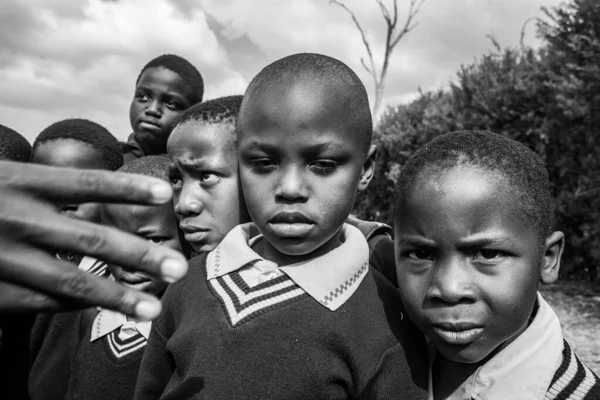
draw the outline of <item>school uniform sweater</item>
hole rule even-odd
[[[123,314],[107,310],[88,309],[82,313],[80,324],[83,336],[77,346],[71,361],[71,373],[65,400],[77,399],[96,400],[94,399],[130,400],[133,395],[141,360],[150,330],[150,323],[135,323],[127,320]]]
[[[52,316],[52,324],[48,325],[51,329],[48,333],[52,334],[50,341],[55,346],[43,346],[44,353],[38,355],[30,379],[30,395],[33,400],[69,399],[84,399],[88,400],[101,399],[132,399],[140,363],[150,330],[150,323],[135,323],[127,320],[123,314],[107,310],[91,308],[75,313],[57,314]]]
[[[30,400],[41,400],[64,399],[68,387],[68,383],[71,372],[71,359],[75,344],[79,343],[81,311],[72,312],[50,313],[38,313],[35,317],[31,331],[27,337],[29,348],[29,359],[25,358],[29,363],[29,374],[27,384]],[[110,274],[104,262],[88,256],[84,256],[78,266],[80,270],[101,277],[109,278]]]
[[[326,255],[306,262],[273,270],[248,246],[247,225],[233,229],[214,251],[191,260],[188,276],[168,288],[163,298],[163,313],[153,324],[136,387],[135,399],[379,399],[417,399],[426,397],[427,364],[422,356],[426,350],[423,336],[404,316],[398,293],[383,276],[368,267],[368,250],[364,237],[356,228],[345,225],[345,243]],[[333,288],[322,297],[326,287]],[[266,274],[266,280],[257,279]]]
[[[479,368],[450,395],[446,400],[462,400],[466,399],[481,400],[600,400],[600,381],[596,375],[578,359],[562,336],[560,324],[556,315],[538,292],[537,301],[538,307],[534,318],[525,331]],[[430,371],[429,388],[429,400],[433,399],[432,381]],[[434,352],[431,360],[435,360]]]

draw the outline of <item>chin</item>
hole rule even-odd
[[[444,344],[441,346],[436,345],[437,350],[447,359],[458,363],[469,364],[474,364],[485,360],[494,351],[485,351],[485,350],[472,345],[466,346],[455,346]]]
[[[217,246],[219,244],[194,244],[190,243],[190,245],[195,253],[207,253],[214,250]]]

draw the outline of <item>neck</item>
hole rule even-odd
[[[264,237],[256,243],[253,248],[262,258],[275,263],[280,267],[297,263],[321,256],[340,246],[342,243],[341,235],[342,231],[341,229],[328,241],[316,249],[309,253],[300,255],[291,255],[283,253],[278,250],[269,242]]]

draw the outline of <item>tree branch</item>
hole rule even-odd
[[[527,25],[533,20],[535,20],[535,17],[531,17],[527,19],[526,19],[522,26],[520,34],[520,47],[523,49],[525,47],[524,43],[524,39]]]
[[[365,32],[355,15],[345,4],[337,0],[330,0],[330,4],[335,4],[346,10],[351,17],[355,25],[359,31],[361,35],[362,40],[364,44],[368,54],[371,66],[370,70],[366,67],[364,61],[363,64],[369,73],[370,72],[376,84],[377,84],[377,77],[375,71],[375,65],[373,56],[370,45]]]
[[[426,0],[410,0],[409,13],[402,29],[398,32],[396,37],[392,39],[391,48],[395,47],[402,38],[405,35],[413,29],[419,24],[417,23],[412,23],[417,14],[419,13],[422,6]]]

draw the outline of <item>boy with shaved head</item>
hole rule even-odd
[[[237,226],[211,251],[192,259],[190,271],[183,281],[170,287],[163,298],[164,312],[153,325],[136,388],[136,398],[287,399],[424,399],[427,368],[419,356],[424,354],[424,339],[404,316],[398,293],[386,279],[370,267],[368,245],[360,230],[344,223],[350,212],[357,190],[365,190],[372,176],[376,147],[371,146],[372,122],[365,88],[353,71],[340,61],[319,54],[297,54],[279,60],[263,69],[248,87],[241,106],[237,136],[240,184],[252,223]]]

